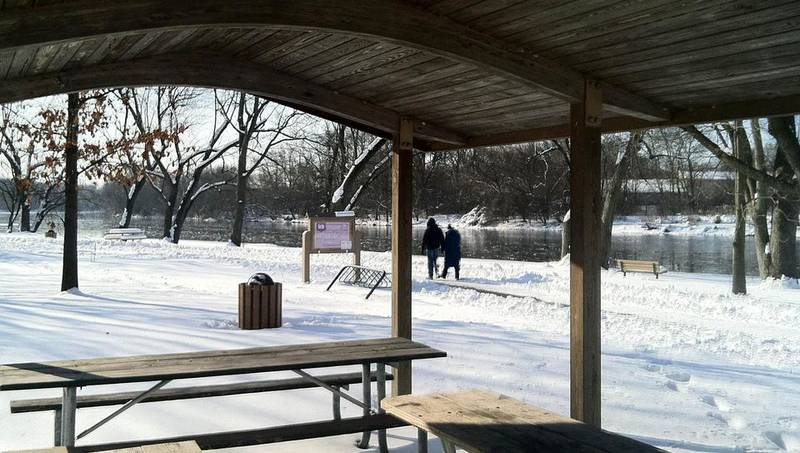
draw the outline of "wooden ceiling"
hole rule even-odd
[[[539,139],[567,135],[569,103],[579,98],[584,77],[601,81],[604,103],[604,130],[611,131],[642,127],[800,112],[800,3],[796,0],[347,0],[108,1],[0,0],[0,103],[91,88],[164,84],[181,84],[246,90],[386,136],[394,131],[401,115],[417,119],[416,137],[425,148],[437,149]]]

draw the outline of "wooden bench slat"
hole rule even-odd
[[[618,267],[625,275],[627,272],[648,273],[652,273],[658,278],[660,274],[666,273],[666,270],[662,270],[660,265],[655,261],[646,261],[636,260],[618,259],[617,262]]]
[[[180,442],[164,443],[148,445],[139,445],[121,449],[113,450],[106,450],[105,453],[201,453],[201,450],[195,441],[184,441]],[[74,449],[62,446],[42,449],[12,451],[6,453],[71,453]]]
[[[407,395],[383,400],[382,407],[389,413],[409,423],[434,434],[472,452],[518,451],[607,453],[611,452],[628,453],[664,452],[657,448],[623,436],[601,430],[569,418],[558,415],[497,393],[480,390],[472,390],[446,395]]]
[[[150,445],[138,446],[133,447],[107,451],[106,453],[201,453],[201,450],[195,441],[185,441],[183,442],[175,442]]]
[[[141,445],[115,450],[106,450],[105,453],[201,453],[201,450],[195,441],[185,441],[181,442],[166,443],[149,445]],[[44,449],[26,450],[13,451],[7,453],[70,453],[73,449],[62,446]]]
[[[15,390],[108,384],[241,374],[309,368],[316,368],[377,362],[390,362],[441,357],[446,357],[445,352],[402,338],[390,338],[377,342],[360,340],[340,342],[338,347],[323,346],[319,344],[255,348],[229,351],[227,355],[216,351],[183,355],[169,354],[162,356],[149,356],[145,361],[138,357],[130,357],[128,361],[90,360],[59,362],[11,364],[0,367],[0,390]]]
[[[324,421],[287,425],[251,430],[189,435],[164,439],[129,441],[105,444],[78,446],[69,449],[70,453],[83,453],[103,451],[125,448],[146,444],[155,444],[171,442],[196,441],[202,450],[208,450],[256,445],[356,433],[407,426],[408,424],[388,414],[378,414],[362,417],[345,418],[339,421]]]
[[[302,377],[276,380],[247,382],[228,384],[208,385],[192,387],[164,388],[152,393],[139,403],[179,400],[277,391],[313,388],[318,386]],[[138,396],[141,392],[133,391],[104,394],[79,396],[77,400],[77,407],[82,408],[120,405],[124,404]],[[61,408],[61,398],[41,398],[37,399],[15,400],[10,402],[10,413],[21,413],[57,410]],[[330,385],[342,387],[360,383],[362,376],[360,372],[315,376],[319,379]],[[374,383],[377,379],[377,375],[374,371],[370,377]],[[395,377],[390,373],[386,373],[386,379],[391,380]]]

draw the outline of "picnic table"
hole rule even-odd
[[[385,429],[406,424],[372,409],[370,391],[372,378],[371,364],[376,363],[378,401],[385,397],[385,364],[446,356],[444,352],[405,338],[388,338],[251,348],[242,349],[60,361],[41,363],[19,363],[0,366],[0,391],[61,388],[60,430],[56,445],[74,446],[76,440],[88,434],[132,406],[161,391],[171,380],[281,371],[292,371],[311,384],[330,390],[336,398],[343,398],[363,408],[363,417],[273,427],[256,430],[216,433],[80,447],[80,451],[100,451],[144,445],[195,440],[202,449],[210,449],[363,432],[361,447],[367,447],[370,431],[378,429],[381,448],[385,451]],[[132,398],[118,410],[77,436],[75,432],[75,418],[78,405],[77,387],[159,381],[153,387],[137,395],[127,395]],[[362,365],[363,400],[359,400],[335,387],[329,381],[313,375],[305,370],[348,365]],[[190,387],[185,387],[180,393],[195,391]],[[162,395],[157,401],[170,399]],[[171,399],[181,399],[179,394]],[[199,397],[207,393],[201,390]]]
[[[599,453],[606,452],[629,453],[664,453],[664,451],[636,440],[602,430],[573,419],[561,416],[504,395],[489,391],[473,389],[449,394],[419,395],[404,395],[383,400],[380,405],[386,412],[440,438],[445,453],[454,453],[457,446],[471,453],[532,452],[542,453],[571,452]]]

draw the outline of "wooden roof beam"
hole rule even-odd
[[[190,3],[149,0],[128,0],[124,2],[100,2],[83,0],[66,2],[32,8],[20,8],[4,11],[0,26],[0,51],[106,36],[148,31],[163,31],[212,26],[253,27],[271,27],[344,33],[355,36],[363,36],[431,52],[510,79],[568,102],[579,102],[585,74],[555,62],[518,48],[401,0],[291,0],[226,0],[223,5],[216,0],[196,0]],[[606,83],[601,83],[606,110],[650,121],[670,119],[670,110],[643,97]]]
[[[669,121],[651,122],[629,117],[619,117],[603,118],[601,128],[603,133],[616,133],[639,129],[671,127],[736,120],[792,115],[800,114],[800,94],[785,97],[755,100],[677,110]],[[427,147],[426,151],[437,151],[495,145],[511,144],[570,137],[570,124],[557,124],[557,125],[479,136],[468,137],[466,146],[456,146],[434,143]]]
[[[339,93],[255,63],[246,62],[211,54],[166,54],[134,60],[75,68],[59,72],[3,81],[0,85],[0,104],[45,96],[95,89],[129,86],[182,85],[246,91],[323,117],[361,127],[371,132],[388,137],[395,133],[402,115],[398,112]],[[460,133],[417,118],[415,122],[415,136],[427,141],[444,142],[453,145],[464,145],[466,138]]]

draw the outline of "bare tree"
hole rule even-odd
[[[187,87],[161,86],[147,91],[131,92],[125,104],[135,123],[138,131],[137,141],[143,144],[142,156],[144,161],[142,172],[165,203],[163,230],[163,237],[174,243],[179,242],[185,220],[198,197],[208,191],[231,183],[234,177],[226,177],[220,181],[203,182],[202,178],[214,163],[220,162],[224,155],[235,147],[238,141],[234,139],[222,144],[222,139],[230,124],[228,117],[233,104],[221,100],[214,91],[214,118],[211,135],[205,144],[198,146],[184,144],[185,136],[194,121],[192,115],[202,92],[196,89]]]
[[[613,174],[606,180],[603,201],[603,205],[601,217],[601,234],[600,255],[602,263],[607,263],[610,255],[612,230],[617,208],[624,183],[627,179],[627,175],[629,164],[633,157],[637,155],[640,149],[643,135],[641,131],[633,131],[628,134],[627,141],[618,152],[613,168]]]
[[[363,192],[374,180],[389,160],[391,156],[391,151],[386,148],[387,139],[378,137],[371,142],[360,152],[337,189],[333,193],[330,203],[331,209],[338,210],[352,210],[356,205]],[[370,172],[363,179],[362,176],[375,156],[380,156],[378,162],[374,164]],[[360,184],[357,183],[361,180]]]
[[[241,246],[245,212],[247,206],[248,184],[253,173],[266,159],[278,164],[269,154],[273,149],[291,142],[303,140],[299,120],[304,117],[302,112],[241,92],[233,94],[231,98],[237,118],[226,118],[238,135],[238,153],[236,176],[236,201],[230,243],[237,246]]]
[[[771,167],[760,160],[764,157],[762,149],[750,154],[747,150],[751,148],[743,129],[730,137],[744,150],[741,158],[724,151],[720,145],[693,126],[683,128],[723,163],[731,169],[741,174],[749,180],[746,186],[748,200],[758,200],[768,196],[767,190],[771,191],[772,215],[772,228],[767,239],[765,230],[758,226],[763,215],[763,207],[756,203],[751,215],[756,217],[757,234],[756,251],[759,258],[759,269],[763,271],[771,270],[770,277],[779,278],[783,275],[795,277],[800,275],[797,264],[796,247],[796,233],[798,225],[798,212],[800,205],[800,144],[796,135],[793,117],[769,118],[769,131],[778,144]]]

